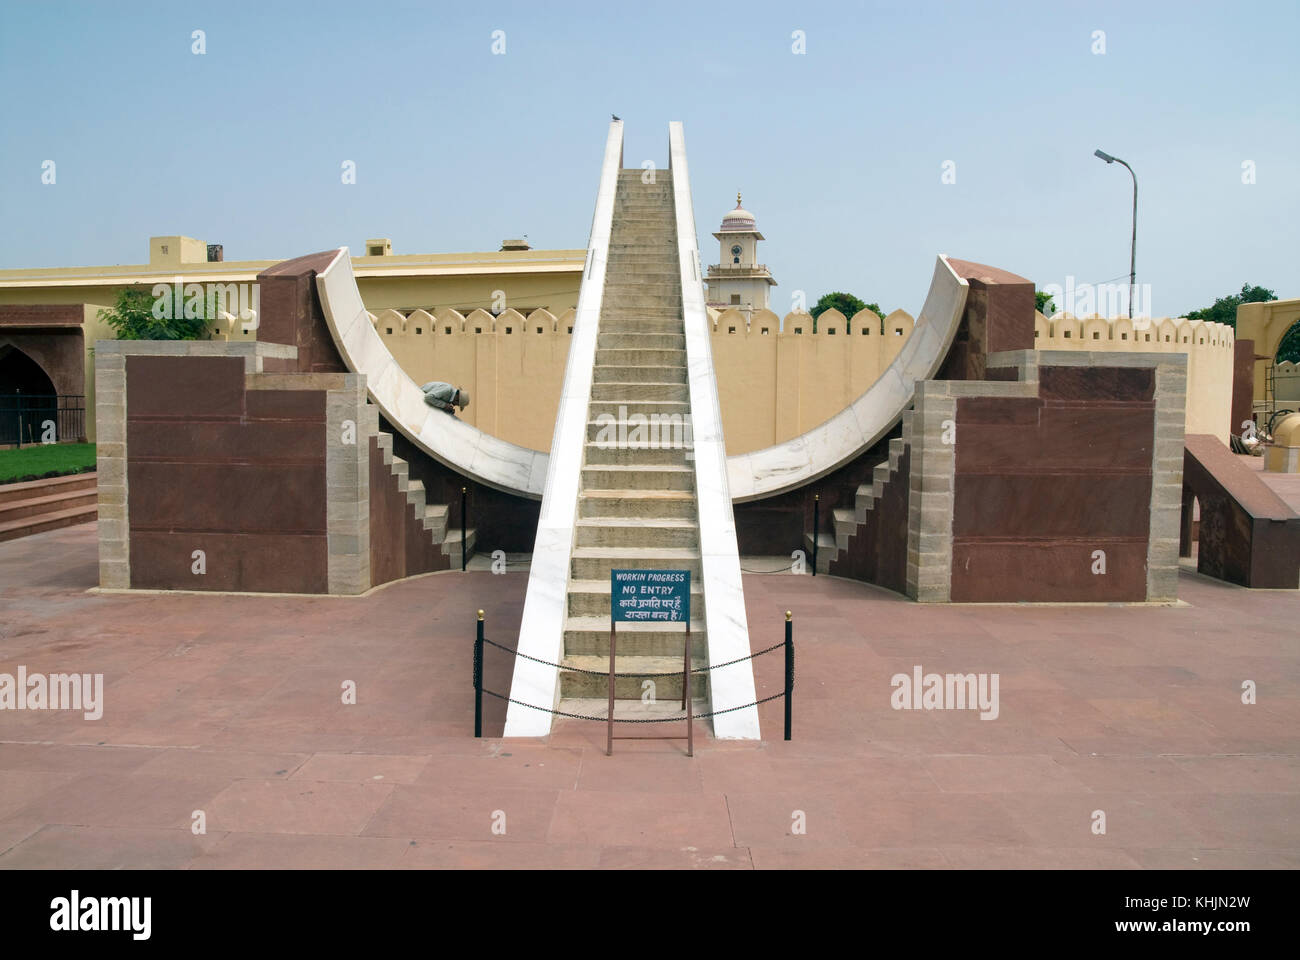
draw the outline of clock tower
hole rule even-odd
[[[777,285],[765,265],[757,262],[757,243],[765,238],[757,230],[755,217],[741,206],[741,196],[738,191],[736,207],[725,215],[718,231],[712,234],[720,243],[720,262],[709,267],[707,274],[707,305],[722,310],[734,308],[744,313],[747,319],[756,311],[769,308],[769,287]]]

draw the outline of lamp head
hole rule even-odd
[[[1103,160],[1109,164],[1114,162],[1115,158],[1101,150],[1099,149],[1094,151],[1094,156],[1095,156]]]

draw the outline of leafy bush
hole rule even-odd
[[[119,340],[189,340],[208,339],[210,327],[216,318],[207,316],[206,304],[198,301],[180,304],[176,310],[154,310],[158,300],[149,289],[141,287],[128,287],[119,291],[113,307],[99,311],[98,317],[112,328]],[[156,313],[171,313],[171,317],[158,317]]]

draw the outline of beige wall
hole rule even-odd
[[[586,250],[534,250],[474,253],[352,257],[360,291],[369,310],[456,308],[467,312],[496,305],[563,314],[576,305]],[[179,275],[183,283],[253,283],[257,275],[279,260],[206,262],[206,244],[192,238],[173,236],[150,238],[150,263],[137,265],[0,270],[0,304],[82,304],[84,311],[85,385],[88,437],[94,441],[94,344],[97,339],[113,339],[113,331],[96,317],[100,310],[114,303],[121,288],[173,282]],[[473,362],[483,367],[485,377],[499,375],[514,382],[534,376],[538,379],[537,395],[548,398],[541,403],[496,404],[493,390],[472,413],[485,415],[485,428],[532,437],[545,436],[544,447],[548,447],[559,388],[568,341],[565,335],[562,349],[548,338],[545,351],[531,344],[504,343],[498,357],[485,348]],[[428,379],[446,379],[433,367],[426,329],[421,339],[394,351],[409,369],[429,369]],[[215,329],[213,340],[256,340],[257,332],[238,325]],[[460,374],[467,356],[476,356],[464,346],[447,349],[445,366]],[[473,394],[477,371],[465,367],[470,376],[467,388]]]
[[[735,455],[793,438],[828,419],[867,389],[898,353],[913,327],[913,318],[900,309],[883,321],[868,310],[853,319],[851,335],[842,315],[832,310],[820,318],[816,335],[809,314],[788,314],[784,321],[771,311],[759,311],[748,324],[739,311],[711,312],[712,346],[728,452]],[[573,310],[556,317],[543,309],[525,316],[509,310],[496,317],[481,309],[466,316],[444,308],[436,312],[383,310],[370,314],[377,331],[404,370],[418,383],[439,379],[469,390],[472,404],[462,413],[465,421],[510,442],[540,450],[549,450],[570,341]]]
[[[1234,340],[1233,330],[1226,325],[1178,318],[1139,319],[1090,317],[1078,318],[1064,313],[1048,318],[1037,312],[1035,319],[1035,348],[1045,350],[1107,350],[1149,352],[1178,352],[1187,353],[1186,432],[1212,434],[1227,444],[1231,410]]]

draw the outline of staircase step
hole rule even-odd
[[[610,490],[586,489],[579,494],[578,509],[581,518],[609,517],[635,517],[696,519],[696,504],[693,492],[669,490],[656,490],[614,489]]]
[[[685,350],[685,337],[683,333],[667,334],[635,331],[621,332],[608,332],[601,330],[598,335],[597,351],[633,350],[657,350],[672,351]]]
[[[684,623],[628,623],[619,623],[617,646],[618,653],[631,655],[646,649],[645,657],[670,656],[675,651],[679,657],[685,651],[686,627]],[[598,656],[602,652],[607,662],[610,655],[610,611],[606,611],[597,617],[564,617],[564,653],[576,656]],[[690,608],[690,637],[693,641],[706,639],[705,622],[702,609],[696,610],[693,593]],[[590,655],[579,652],[587,649],[594,650]],[[655,648],[664,650],[663,654],[652,653]]]
[[[626,416],[620,420],[616,414],[596,414],[597,418],[588,422],[587,438],[589,443],[603,444],[607,446],[617,444],[648,444],[652,446],[682,448],[690,445],[689,414],[680,412],[673,413],[651,412],[641,414],[627,409],[627,405],[623,405]],[[685,403],[678,406],[689,408]]]
[[[653,315],[640,310],[619,316],[602,316],[601,325],[606,332],[615,334],[644,333],[679,335],[684,335],[684,324],[679,314],[669,314]]]
[[[611,569],[657,569],[690,570],[694,581],[699,579],[702,574],[701,559],[697,548],[646,548],[578,547],[574,546],[571,556],[571,577],[581,580],[609,580]]]
[[[0,485],[0,503],[16,500],[26,500],[37,497],[76,490],[97,490],[97,474],[94,470],[81,474],[19,482]]]
[[[28,499],[0,501],[0,524],[28,517],[81,507],[97,507],[98,493],[96,487],[93,485],[88,488],[79,488],[42,496],[33,496]]]
[[[456,569],[461,565],[462,551],[462,530],[459,526],[447,529],[442,545],[443,553],[450,557],[452,569]],[[476,528],[470,528],[465,532],[464,540],[467,544],[467,556],[472,558],[475,554],[477,535]]]
[[[0,524],[0,542],[16,539],[30,535],[73,525],[95,521],[97,517],[97,506],[81,506],[21,518]]]
[[[640,720],[658,718],[675,719],[684,715],[679,702],[657,698],[655,704],[644,704],[638,700],[615,700],[614,719]],[[565,713],[585,717],[605,717],[608,713],[608,698],[562,698],[557,709]],[[693,712],[697,717],[708,712],[708,699],[692,696]],[[684,734],[686,721],[681,720],[676,725]],[[565,717],[556,717],[556,723],[571,722]],[[697,727],[695,732],[698,737],[705,728]],[[629,730],[620,728],[622,736],[629,734]],[[666,732],[666,728],[656,727],[657,732]],[[646,726],[637,724],[637,729],[645,730]]]
[[[582,489],[621,489],[694,491],[695,472],[693,467],[673,465],[598,465],[582,467]]]
[[[426,505],[423,521],[423,527],[430,532],[433,542],[440,543],[445,541],[448,526],[449,508],[447,504]]]
[[[588,414],[592,422],[597,422],[598,418],[612,418],[616,420],[625,420],[633,416],[643,416],[647,418],[654,416],[659,418],[690,415],[690,404],[685,401],[625,400],[593,400],[589,403]]]
[[[643,678],[619,676],[615,681],[615,699],[641,700],[646,690],[644,684],[648,681],[654,684],[653,693],[655,700],[675,700],[680,704],[683,688],[683,656],[644,656],[615,654],[615,672],[639,672],[669,675]],[[585,672],[581,673],[562,668],[560,672],[561,697],[596,697],[603,693],[608,696],[608,676]],[[566,657],[561,661],[564,666],[586,671],[608,671],[609,657],[575,655]],[[691,679],[693,697],[707,688],[707,674],[694,674]],[[707,666],[707,660],[692,658],[692,669],[700,669]],[[684,631],[679,631],[679,641],[684,642]]]
[[[687,383],[687,368],[684,364],[679,366],[657,365],[623,366],[597,364],[593,369],[593,384],[612,383]]]
[[[694,519],[672,518],[619,518],[603,517],[578,519],[575,526],[575,546],[604,547],[665,547],[698,548],[699,538],[698,525]]]
[[[635,401],[666,401],[689,402],[689,385],[685,382],[611,382],[593,382],[592,393],[592,400],[603,401],[613,401],[630,404]]]
[[[823,531],[818,537],[817,566],[817,573],[828,573],[831,561],[837,557],[838,549],[835,537]],[[812,544],[812,536],[810,532],[804,532],[803,541],[808,560],[811,564],[813,555]]]
[[[662,431],[662,438],[654,442],[620,442],[616,439],[609,442],[588,442],[585,448],[585,464],[591,468],[609,465],[632,466],[655,465],[663,466],[676,465],[690,466],[693,462],[694,447],[689,433],[683,428],[675,429],[667,428]]]
[[[672,349],[654,349],[646,347],[632,348],[603,348],[598,346],[595,359],[595,366],[633,366],[656,365],[685,368],[686,364],[686,352],[684,348]]]

